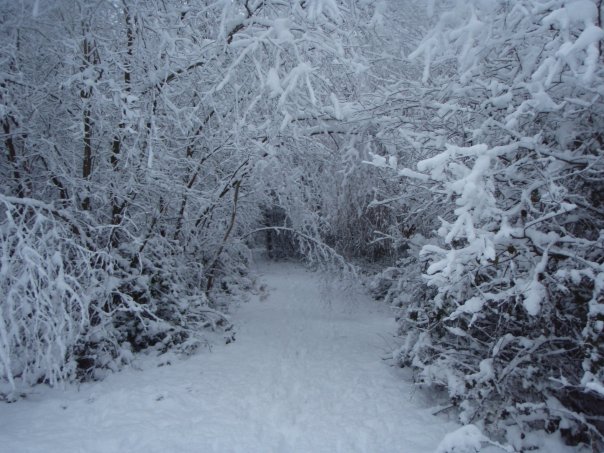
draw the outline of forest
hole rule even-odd
[[[461,424],[477,423],[494,440],[529,432],[559,433],[567,444],[595,452],[604,450],[604,6],[600,0],[1,0],[0,17],[0,406],[26,397],[34,386],[96,380],[128,367],[135,355],[150,351],[189,354],[207,346],[205,332],[220,332],[228,341],[237,329],[228,317],[234,302],[255,288],[248,271],[253,250],[263,248],[270,258],[303,260],[310,268],[364,280],[373,297],[392,306],[399,327],[392,357],[398,366],[411,369],[419,387],[443,391]]]

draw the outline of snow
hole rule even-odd
[[[536,316],[540,311],[542,302],[546,296],[546,289],[542,284],[535,280],[532,280],[525,292],[525,296],[523,300],[523,305],[527,312],[532,316]]]
[[[58,390],[41,388],[29,398],[3,407],[0,413],[0,444],[5,452],[88,452],[373,452],[433,452],[447,432],[457,429],[458,425],[432,415],[426,397],[405,379],[403,371],[383,359],[393,347],[388,331],[394,333],[396,326],[387,307],[371,300],[360,290],[331,289],[321,282],[321,276],[290,263],[259,265],[261,293],[239,307],[232,316],[238,329],[235,343],[216,346],[185,359],[169,356],[139,359],[136,368],[108,376],[104,381]]]
[[[480,296],[481,297],[473,297],[469,299],[455,310],[448,318],[452,320],[458,318],[461,314],[466,313],[474,314],[480,312],[483,308],[486,301],[484,297]]]
[[[313,21],[317,21],[323,15],[337,23],[339,23],[341,19],[340,16],[340,8],[335,0],[309,0],[307,9],[308,18]]]
[[[598,393],[601,395],[604,395],[604,386],[598,382],[594,381],[590,382],[588,382],[585,386],[585,387]]]
[[[276,68],[270,68],[267,74],[266,81],[266,86],[269,88],[270,92],[269,96],[272,98],[279,96],[283,91],[280,82],[278,72]]]
[[[342,112],[340,104],[338,99],[336,95],[332,92],[330,95],[330,99],[332,103],[333,107],[334,117],[339,120],[341,120],[344,118]]]
[[[399,176],[410,178],[418,179],[422,181],[428,181],[429,177],[426,175],[422,173],[416,172],[412,170],[407,168],[404,168],[399,171]]]
[[[275,19],[273,26],[275,32],[276,38],[280,44],[293,43],[294,39],[294,35],[290,32],[290,24],[288,19]]]
[[[370,161],[364,161],[364,163],[368,164],[373,165],[380,168],[386,168],[387,166],[387,162],[386,158],[377,154],[371,153],[369,153],[372,160]]]
[[[510,103],[511,103],[513,99],[513,95],[511,91],[508,91],[508,92],[501,95],[490,98],[489,101],[495,108],[499,108],[502,109],[508,107]]]
[[[565,7],[555,10],[543,19],[543,24],[550,25],[555,22],[563,29],[568,29],[572,24],[577,23],[583,24],[586,27],[597,19],[598,14],[596,5],[591,0],[575,0]]]
[[[469,424],[453,432],[446,435],[437,448],[436,453],[454,453],[477,452],[481,450],[482,443],[486,440],[485,436],[482,433],[475,425]]]
[[[446,435],[436,449],[435,453],[475,453],[480,452],[484,453],[491,452],[513,452],[515,450],[509,446],[500,444],[487,438],[476,425],[468,424]]]

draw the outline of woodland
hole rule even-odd
[[[25,397],[36,385],[95,380],[128,366],[135,354],[151,351],[189,354],[206,345],[205,332],[221,332],[228,341],[235,329],[228,315],[234,301],[255,289],[248,272],[253,249],[264,248],[270,258],[304,260],[309,267],[364,280],[373,296],[393,306],[398,324],[397,346],[391,355],[398,366],[411,368],[419,386],[444,391],[461,424],[478,423],[494,440],[536,431],[559,433],[568,444],[602,452],[604,441],[604,4],[599,0],[1,0],[0,13],[0,389],[0,405]]]

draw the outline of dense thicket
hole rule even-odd
[[[390,168],[428,193],[439,214],[420,219],[425,225],[438,220],[435,240],[417,236],[410,241],[422,250],[399,263],[403,269],[391,269],[388,278],[412,268],[390,288],[381,280],[374,286],[401,307],[400,323],[405,342],[395,355],[401,364],[415,367],[420,382],[445,388],[465,423],[480,422],[491,432],[506,433],[517,448],[530,445],[510,434],[515,430],[545,429],[548,433],[560,429],[570,442],[586,442],[596,451],[603,446],[604,368],[604,213],[602,199],[604,184],[604,118],[601,1],[458,2],[444,11],[436,25],[410,57],[423,61],[422,100],[413,95],[437,119],[414,131],[421,138],[410,142],[425,153],[415,167],[403,169],[390,157],[374,157],[373,164]],[[398,156],[409,156],[409,146],[398,149]],[[411,291],[408,286],[414,272],[417,282]]]
[[[97,376],[103,369],[119,367],[135,351],[152,346],[190,350],[200,343],[202,327],[229,326],[225,313],[236,292],[250,284],[245,279],[249,249],[260,236],[252,232],[268,225],[282,227],[279,237],[302,244],[309,255],[321,260],[334,253],[316,240],[328,226],[320,209],[330,209],[333,180],[316,178],[316,174],[335,173],[340,154],[335,153],[345,131],[336,126],[363,70],[350,30],[362,27],[361,17],[372,17],[373,6],[356,7],[321,1],[300,2],[246,1],[237,2],[137,1],[57,1],[3,2],[0,14],[0,112],[2,151],[0,158],[0,247],[2,255],[0,278],[0,364],[1,394],[11,396],[38,382],[52,383],[81,376]]]

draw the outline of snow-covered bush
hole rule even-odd
[[[2,296],[0,303],[0,394],[13,396],[17,392],[41,381],[53,384],[75,376],[77,365],[72,354],[74,349],[88,328],[92,292],[96,284],[94,271],[89,265],[91,254],[74,239],[73,234],[63,222],[56,220],[53,208],[31,199],[22,199],[0,196],[0,292]]]
[[[2,197],[0,216],[0,289],[3,295],[0,301],[0,396],[11,399],[35,384],[43,382],[52,385],[82,377],[95,378],[101,376],[104,369],[117,369],[130,361],[132,352],[154,346],[161,351],[176,347],[187,352],[196,348],[203,340],[201,333],[204,328],[228,327],[228,320],[222,312],[211,307],[199,282],[203,275],[198,264],[179,261],[182,257],[172,257],[164,245],[150,244],[146,253],[138,253],[139,263],[115,252],[111,254],[100,249],[91,238],[89,226],[70,216],[69,212],[29,198]]]
[[[429,288],[421,278],[422,260],[420,256],[420,250],[427,244],[435,242],[427,239],[418,233],[405,241],[406,249],[403,256],[392,266],[387,267],[375,275],[371,280],[369,287],[371,294],[378,299],[382,299],[390,305],[398,309],[409,310],[411,305],[430,297],[428,293],[433,293],[433,290]]]
[[[424,84],[438,88],[438,98],[426,101],[440,105],[439,116],[462,119],[459,133],[432,157],[422,160],[414,170],[403,169],[400,174],[431,190],[435,198],[451,207],[442,211],[439,245],[428,244],[421,250],[425,282],[436,292],[434,297],[409,305],[401,326],[410,336],[397,355],[400,363],[418,368],[421,382],[446,387],[453,402],[461,407],[461,419],[466,423],[482,420],[488,431],[501,434],[510,423],[525,429],[561,430],[569,442],[590,444],[595,450],[603,447],[604,361],[604,217],[602,199],[604,188],[603,134],[604,126],[604,68],[602,52],[601,6],[595,1],[456,2],[410,57],[424,59]],[[457,69],[453,71],[431,72],[434,65]]]

